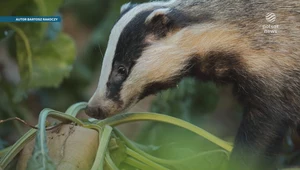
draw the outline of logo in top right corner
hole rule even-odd
[[[270,23],[272,23],[276,21],[276,17],[275,13],[267,13],[266,16],[266,20]]]

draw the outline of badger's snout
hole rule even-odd
[[[105,95],[101,95],[101,94],[98,89],[96,91],[91,99],[89,100],[88,105],[85,110],[86,114],[91,117],[93,118],[100,119],[104,119],[108,117],[112,116],[124,110],[124,108],[121,102],[118,102],[106,97]]]
[[[91,117],[97,119],[104,119],[108,117],[108,114],[105,110],[98,106],[97,107],[87,106],[85,110],[86,114]]]

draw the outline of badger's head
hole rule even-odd
[[[183,35],[178,35],[181,29],[187,26],[188,21],[180,11],[170,8],[171,2],[152,2],[144,4],[134,5],[126,4],[121,9],[122,15],[113,28],[111,32],[106,52],[104,58],[98,87],[89,102],[86,111],[89,116],[96,118],[104,118],[120,112],[130,107],[146,96],[156,93],[161,90],[174,86],[186,72],[189,64],[189,58],[183,55],[183,49],[178,49],[178,37]]]

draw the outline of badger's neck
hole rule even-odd
[[[143,56],[140,60],[139,70],[146,68],[148,69],[146,77],[151,82],[166,82],[173,85],[177,83],[183,76],[194,76],[202,80],[210,80],[215,82],[224,84],[228,83],[232,83],[238,87],[238,92],[256,95],[261,95],[261,90],[258,94],[254,91],[262,87],[267,93],[277,91],[280,89],[278,81],[282,78],[277,76],[282,72],[280,61],[273,62],[278,59],[273,57],[272,51],[256,49],[252,47],[249,39],[245,35],[241,35],[239,31],[230,26],[226,25],[199,24],[199,25],[190,26],[180,30],[154,43],[144,51]],[[279,60],[291,60],[287,57],[283,57]],[[138,71],[136,74],[140,74]]]
[[[176,33],[165,42],[170,44],[176,42],[174,47],[174,51],[178,54],[173,56],[173,61],[178,61],[177,57],[180,58],[184,57],[187,61],[185,63],[189,65],[187,68],[190,68],[189,73],[194,76],[203,80],[207,79],[219,81],[227,81],[234,76],[236,70],[241,69],[245,66],[244,56],[249,54],[253,51],[249,49],[248,50],[249,46],[247,40],[243,39],[238,32],[233,29],[229,27],[223,26],[222,27],[209,24],[199,24],[185,28]]]
[[[262,96],[279,95],[280,93],[281,85],[284,81],[282,74],[283,74],[284,63],[291,63],[292,58],[279,56],[279,54],[275,55],[271,50],[263,49],[265,50],[256,49],[252,47],[250,41],[247,37],[242,35],[236,30],[228,26],[222,25],[216,26],[207,24],[209,25],[199,25],[188,27],[179,31],[167,40],[171,44],[176,42],[172,54],[177,53],[173,56],[173,61],[180,60],[179,58],[184,58],[187,65],[185,68],[190,68],[187,73],[201,80],[208,80],[223,84],[234,84],[234,90],[242,100],[253,101],[261,101]],[[282,61],[285,60],[284,62],[279,62],[278,60]]]
[[[211,24],[199,24],[197,25],[189,26],[170,34],[165,38],[163,38],[157,41],[153,41],[153,37],[149,36],[145,39],[152,44],[144,51],[142,56],[138,62],[140,68],[135,70],[140,70],[148,67],[148,71],[146,76],[143,76],[149,78],[151,82],[161,82],[169,79],[173,80],[190,75],[203,79],[224,80],[231,77],[233,72],[240,67],[251,68],[250,66],[241,66],[246,63],[244,60],[253,53],[249,48],[247,40],[243,39],[236,30],[228,26],[213,25]]]

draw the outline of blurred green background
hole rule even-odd
[[[82,101],[88,101],[97,86],[103,57],[111,28],[118,18],[121,5],[129,1],[126,0],[37,0],[10,0],[8,1],[0,1],[0,16],[33,16],[62,15],[63,23],[0,23],[0,120],[15,117],[19,117],[32,124],[36,124],[39,112],[44,108],[50,108],[64,112],[72,104]],[[131,111],[149,111],[171,115],[195,124],[224,139],[232,141],[241,118],[242,109],[231,93],[231,86],[219,87],[210,82],[201,82],[191,79],[184,79],[177,87],[147,98],[135,106]],[[141,143],[152,145],[161,145],[176,141],[175,146],[179,146],[180,142],[189,143],[195,143],[191,134],[185,133],[180,129],[157,123],[147,122],[149,123],[133,123],[119,128],[128,136]],[[15,142],[29,128],[17,122],[0,123],[0,149],[8,146]],[[295,149],[288,146],[288,153]],[[143,0],[136,0],[131,3],[139,3]]]

